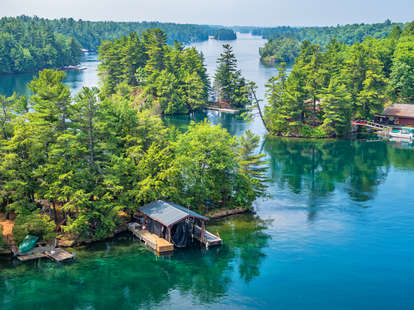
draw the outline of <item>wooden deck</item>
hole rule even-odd
[[[48,257],[57,262],[60,262],[75,258],[73,254],[66,251],[61,248],[55,248],[55,249],[50,251],[46,251],[44,254]]]
[[[134,223],[130,223],[128,226],[129,230],[139,239],[144,242],[147,246],[154,250],[158,253],[163,253],[170,252],[174,251],[174,245],[166,240],[157,236],[157,235],[151,233],[145,230],[139,229],[137,225],[134,225]]]
[[[202,243],[208,248],[213,246],[217,246],[222,244],[222,239],[206,230],[205,230],[203,240],[201,237],[201,227],[197,226],[195,226],[194,233],[195,231],[194,237]]]
[[[26,253],[22,254],[17,254],[17,259],[23,262],[42,258],[49,258],[57,262],[59,262],[74,258],[74,255],[60,248],[56,248],[52,250],[51,249],[50,247],[43,247],[39,246]]]

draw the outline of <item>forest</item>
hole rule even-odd
[[[5,17],[0,19],[0,74],[4,74],[28,72],[34,72],[44,68],[58,68],[69,65],[75,65],[79,63],[81,55],[81,46],[77,40],[72,37],[55,32],[46,24],[22,18],[7,18]]]
[[[393,23],[388,20],[383,23],[371,24],[352,24],[340,26],[320,27],[289,27],[263,28],[250,29],[254,35],[260,35],[269,40],[264,47],[259,50],[262,61],[272,63],[279,63],[281,62],[292,63],[292,58],[298,57],[301,42],[306,40],[324,47],[326,46],[334,39],[341,43],[349,45],[359,42],[361,42],[370,37],[377,38],[386,38],[396,26],[402,27],[404,25],[397,23]]]
[[[226,44],[223,47],[223,52],[217,61],[218,66],[214,81],[211,87],[203,57],[194,47],[185,47],[180,43],[175,42],[172,46],[167,44],[166,33],[158,29],[150,29],[143,32],[140,38],[135,32],[112,41],[104,41],[99,49],[99,59],[101,63],[98,68],[102,83],[102,91],[107,96],[120,95],[131,101],[138,110],[150,110],[154,113],[163,115],[174,114],[184,114],[205,109],[209,103],[209,98],[223,102],[234,108],[243,108],[250,104],[251,100],[248,89],[248,83],[243,77],[237,67],[237,60],[230,45]]]
[[[265,107],[265,122],[270,134],[283,136],[320,137],[341,137],[350,133],[351,119],[359,119],[372,120],[375,114],[383,111],[385,105],[392,103],[414,104],[414,22],[409,24],[403,29],[396,25],[389,35],[382,39],[368,38],[363,41],[348,45],[334,39],[325,47],[305,40],[301,45],[299,54],[288,76],[285,63],[281,63],[278,76],[271,78],[266,86],[266,96],[269,104]]]
[[[228,30],[217,27],[202,25],[181,24],[153,22],[96,22],[77,20],[70,18],[53,19],[53,20],[36,17],[21,16],[17,17],[4,17],[0,19],[0,74],[28,72],[34,72],[46,68],[58,68],[68,65],[75,65],[79,63],[82,48],[92,51],[97,51],[100,45],[104,41],[116,39],[131,32],[135,32],[139,34],[145,30],[155,28],[163,30],[166,34],[166,42],[171,45],[176,41],[186,43],[208,40],[209,35],[228,36]]]
[[[71,97],[69,88],[62,83],[66,73],[45,68],[29,85],[33,95],[28,99],[15,96],[9,97],[0,96],[1,111],[0,138],[0,211],[17,216],[13,230],[14,239],[17,244],[29,233],[38,236],[43,240],[54,239],[58,230],[80,240],[95,240],[104,238],[114,232],[122,220],[121,214],[131,215],[145,203],[158,199],[170,200],[204,213],[207,200],[210,209],[219,208],[250,207],[254,200],[265,193],[265,177],[266,163],[263,159],[264,155],[254,153],[260,139],[250,132],[237,139],[220,126],[213,126],[207,121],[197,124],[193,122],[185,133],[166,127],[160,117],[147,110],[140,111],[127,97],[118,92],[109,96],[97,88],[84,87],[78,95]]]

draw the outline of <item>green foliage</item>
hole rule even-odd
[[[405,36],[401,37],[396,46],[393,58],[391,78],[392,94],[397,98],[399,98],[402,103],[414,103],[414,34]],[[404,33],[412,33],[408,31]]]
[[[0,19],[0,74],[28,72],[32,72],[44,68],[56,68],[71,65],[75,65],[79,63],[81,54],[81,47],[77,40],[71,37],[56,33],[53,30],[48,24],[41,23],[34,19],[24,18],[12,18],[4,17]]]
[[[175,158],[172,165],[175,176],[175,188],[180,189],[172,194],[173,199],[186,206],[194,207],[201,212],[207,207],[249,207],[256,198],[265,195],[266,184],[267,180],[265,176],[266,162],[262,160],[265,154],[253,155],[258,145],[258,138],[251,133],[237,141],[224,129],[219,126],[213,126],[206,121],[199,124],[193,122],[187,132],[179,136],[174,146]]]
[[[40,241],[45,241],[45,242],[53,240],[56,236],[55,229],[55,224],[50,220],[49,216],[35,213],[28,215],[20,215],[16,218],[15,223],[13,229],[13,239],[18,246],[28,234],[38,236]]]
[[[277,39],[282,37],[295,38],[301,42],[307,40],[315,44],[326,46],[334,39],[338,40],[339,42],[351,45],[357,42],[361,42],[369,37],[378,38],[385,38],[392,32],[395,27],[402,26],[400,24],[387,21],[383,23],[369,24],[353,24],[322,27],[285,27],[287,26],[271,28],[256,28],[251,31],[255,35],[261,35],[270,40],[269,44],[273,39]]]
[[[269,41],[264,47],[259,49],[260,56],[262,61],[269,63],[273,63],[275,64],[283,62],[288,63],[293,63],[296,58],[299,54],[300,50],[300,45],[299,41],[295,38],[286,37],[282,37]]]
[[[233,185],[236,174],[237,163],[235,159],[235,139],[231,137],[227,131],[219,126],[212,126],[207,122],[197,124],[193,122],[190,126],[189,130],[178,138],[175,147],[176,157],[173,165],[179,169],[180,173],[178,178],[179,186],[183,191],[178,198],[185,206],[195,206],[198,210],[209,201],[214,205],[226,205],[231,198],[233,191]]]
[[[250,181],[253,186],[253,190],[255,194],[253,200],[261,196],[265,196],[266,192],[268,179],[266,175],[268,167],[268,162],[264,160],[265,155],[264,153],[258,154],[254,154],[259,146],[260,138],[252,133],[250,130],[246,130],[243,136],[240,137],[238,141],[238,161],[240,169],[240,173],[248,177]]]
[[[134,33],[111,42],[105,42],[101,45],[99,58],[102,62],[99,68],[99,73],[103,82],[103,89],[106,96],[112,95],[121,88],[127,90],[125,95],[136,102],[137,107],[147,109],[164,114],[186,113],[202,109],[206,105],[208,98],[209,82],[202,55],[193,48],[184,48],[180,43],[175,43],[173,47],[167,45],[165,33],[158,29],[152,29],[144,32],[141,39]]]
[[[237,67],[237,60],[233,52],[232,47],[228,44],[223,44],[223,51],[217,61],[218,66],[214,78],[214,91],[218,101],[227,103],[236,108],[245,108],[252,103],[248,87],[248,83],[242,76],[240,71]]]
[[[312,137],[333,136],[343,136],[349,133],[352,118],[372,120],[376,113],[382,112],[386,103],[392,100],[405,103],[412,103],[414,94],[412,85],[414,85],[414,37],[400,32],[397,27],[388,38],[380,39],[369,38],[361,43],[355,43],[351,47],[334,40],[323,50],[321,46],[305,41],[288,77],[287,77],[285,64],[281,65],[278,76],[270,79],[266,87],[266,96],[269,103],[265,110],[265,119],[271,135],[276,135]]]
[[[223,29],[217,29],[217,30],[213,32],[214,39],[219,40],[227,41],[231,40],[235,40],[237,39],[237,35],[236,34],[233,30],[225,28],[221,28]]]
[[[261,59],[266,62],[276,63],[283,62],[291,63],[298,55],[300,42],[308,41],[315,44],[325,47],[329,45],[333,39],[343,44],[352,45],[358,42],[362,42],[371,38],[378,38],[380,39],[388,37],[394,40],[398,40],[402,32],[401,28],[402,24],[392,23],[389,20],[383,23],[373,24],[356,24],[332,27],[303,27],[299,28],[293,27],[261,28],[253,29],[253,34],[264,36],[268,41],[264,47],[260,49]],[[407,24],[403,32],[408,36],[411,31],[411,24]]]

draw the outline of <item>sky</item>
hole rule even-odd
[[[299,26],[318,26],[357,23],[369,23],[382,22],[388,19],[394,22],[405,22],[414,20],[414,0],[0,0],[0,16],[36,15],[40,17],[52,18],[69,17],[86,20],[141,21],[154,21],[232,26],[237,25],[266,26],[278,26],[282,25]]]

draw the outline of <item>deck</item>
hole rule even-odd
[[[45,247],[39,246],[26,253],[22,254],[17,254],[17,258],[18,260],[23,262],[31,260],[34,260],[42,258],[49,258],[57,262],[61,262],[69,259],[73,259],[74,255],[60,248],[56,248],[52,250],[50,247]]]
[[[201,227],[197,226],[194,226],[194,233],[195,231],[194,237],[199,241],[204,244],[208,248],[213,246],[217,246],[222,244],[222,239],[206,230],[205,230],[203,240],[201,237],[201,231],[202,231]]]
[[[139,229],[137,224],[136,226],[135,223],[129,223],[128,228],[134,235],[135,236],[142,241],[149,247],[154,250],[158,253],[162,253],[171,252],[174,250],[174,245],[166,240],[157,236],[157,235],[151,233],[145,230]]]

